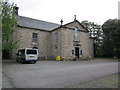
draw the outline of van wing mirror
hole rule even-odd
[[[23,55],[19,52],[17,52],[16,55]]]

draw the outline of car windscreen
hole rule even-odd
[[[27,49],[26,54],[37,54],[37,50],[28,50]]]

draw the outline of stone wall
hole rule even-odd
[[[62,32],[62,57],[68,58],[66,59],[72,58],[71,55],[72,55],[71,52],[73,48],[74,50],[73,45],[73,39],[74,37],[73,30],[65,29],[63,27]]]
[[[18,40],[19,40],[18,46],[18,50],[20,48],[31,48],[33,47],[32,40],[32,34],[34,33],[38,33],[38,42],[39,58],[42,59],[55,59],[57,55],[58,56],[66,57],[68,59],[72,59],[76,56],[74,55],[72,54],[72,50],[74,50],[74,54],[75,54],[75,47],[79,47],[79,54],[81,49],[83,53],[82,52],[81,58],[87,58],[89,56],[94,57],[93,50],[93,40],[89,38],[89,34],[86,30],[86,29],[81,26],[76,20],[75,22],[67,24],[64,27],[58,28],[52,31],[47,31],[34,29],[28,28],[18,27],[14,35],[16,38],[13,39]],[[79,44],[79,46],[75,46],[74,43],[74,30],[70,28],[75,28],[76,26],[79,30],[78,31],[78,37],[80,41],[78,42]],[[15,54],[17,50],[16,48],[14,51],[13,49],[13,58],[15,58]]]
[[[16,31],[16,38],[19,42],[18,43],[18,49],[23,48],[32,48],[33,47],[32,42],[32,34],[34,33],[38,33],[38,43],[39,57],[41,59],[47,59],[47,55],[49,54],[48,51],[48,44],[49,44],[47,40],[48,40],[48,35],[49,37],[50,32],[38,30],[28,28],[24,28],[18,27]],[[13,58],[15,58],[15,53],[17,50],[17,49],[13,51]]]
[[[82,58],[87,58],[89,56],[93,57],[94,56],[93,53],[93,40],[89,38],[89,33],[84,31],[87,31],[82,27],[78,24],[80,23],[74,22],[76,23],[72,23],[65,26],[68,27],[68,28],[63,28],[61,31],[62,31],[62,56],[67,58],[68,59],[73,59],[75,56],[75,47],[79,47],[79,55],[80,53],[80,50],[82,50],[82,55],[80,55],[81,57]],[[81,45],[79,46],[75,46],[74,43],[74,30],[70,29],[69,28],[75,28],[73,27],[77,27],[79,30],[78,31],[78,36],[80,41],[81,42],[77,42]],[[74,54],[72,54],[72,50],[74,50]],[[81,30],[83,31],[79,31],[80,30]]]
[[[61,56],[62,50],[61,51],[62,46],[61,48],[62,43],[61,36],[62,38],[61,32],[61,28],[57,29],[51,32],[51,41],[52,55],[54,60],[56,57],[57,56]]]

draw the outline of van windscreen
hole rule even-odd
[[[26,54],[37,54],[37,50],[27,50]]]

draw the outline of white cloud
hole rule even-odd
[[[77,15],[77,19],[80,21],[84,20],[93,21],[97,23],[103,24],[106,20],[111,19],[117,18],[118,12],[118,0],[10,0],[8,1],[13,2],[19,5],[19,9],[20,7],[19,12],[20,15],[34,18],[47,21],[58,23],[60,23],[60,19],[62,18],[65,24],[66,23],[67,23],[74,20],[74,16],[75,14]]]

